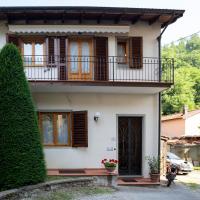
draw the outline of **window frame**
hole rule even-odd
[[[38,112],[38,115],[39,127],[42,138],[41,137],[42,141],[42,144],[46,147],[63,147],[61,146],[67,147],[67,146],[71,147],[72,145],[72,140],[71,136],[72,138],[71,127],[71,112]],[[57,116],[60,114],[67,114],[68,128],[68,143],[66,144],[59,144],[58,141],[57,120]],[[42,115],[44,114],[52,114],[53,116],[53,143],[51,144],[45,144],[44,141],[44,135],[42,125]]]
[[[129,50],[129,42],[128,38],[120,39],[121,38],[117,39],[117,55],[118,59],[117,63],[120,64],[128,64]],[[124,56],[124,60],[126,61],[120,61],[118,53],[118,44],[121,44],[124,43],[123,45],[125,49],[125,52],[126,56]]]
[[[94,47],[93,43],[93,39],[90,37],[69,37],[68,40],[68,44],[67,51],[69,54],[70,57],[72,55],[70,54],[71,48],[71,44],[72,42],[76,42],[78,47],[78,55],[76,55],[78,60],[77,63],[78,61],[78,68],[77,72],[72,72],[71,69],[71,65],[70,63],[72,62],[69,62],[69,73],[73,75],[77,75],[81,74],[84,75],[88,75],[92,76],[92,71],[93,67],[92,66],[92,62],[89,61],[89,72],[82,72],[82,61],[80,59],[83,57],[82,52],[82,44],[83,42],[87,42],[89,45],[89,56],[88,56],[91,60],[93,56]]]
[[[32,56],[32,60],[31,64],[30,64],[24,67],[44,67],[46,62],[46,45],[45,38],[41,37],[22,37],[24,38],[20,38],[20,42],[21,52],[23,56],[27,56],[25,55],[24,54],[24,44],[31,44],[32,46],[32,53],[31,58]],[[35,55],[35,46],[37,43],[42,44],[43,44],[43,64],[36,64],[35,59],[35,57],[38,55]],[[40,56],[39,54],[38,56]]]

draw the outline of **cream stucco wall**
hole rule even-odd
[[[143,56],[146,57],[158,57],[158,46],[157,37],[159,36],[161,28],[159,23],[156,23],[150,26],[146,23],[142,22],[138,23],[135,23],[137,24],[131,26],[130,29],[129,36],[142,36],[143,38]]]
[[[185,120],[185,135],[200,135],[200,113],[189,117]]]
[[[45,148],[45,156],[48,168],[97,168],[102,167],[100,162],[102,158],[118,158],[117,147],[117,115],[139,115],[144,117],[143,124],[143,158],[142,171],[144,176],[147,177],[149,172],[147,164],[145,160],[145,156],[150,155],[157,155],[158,145],[158,95],[116,94],[97,94],[55,93],[34,93],[33,95],[36,106],[38,110],[88,110],[88,148],[77,148],[67,147]],[[93,121],[95,112],[100,112],[101,116],[98,122]],[[113,150],[108,150],[113,148]]]

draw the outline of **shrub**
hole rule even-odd
[[[37,121],[37,117],[34,108],[28,84],[24,71],[21,56],[15,45],[11,44],[6,44],[0,52],[0,190],[8,189],[30,184],[35,184],[44,181],[46,174],[45,164],[39,131]]]
[[[155,174],[160,173],[160,158],[158,157],[152,156],[148,156],[147,155],[146,160],[148,160],[148,163],[150,171],[151,174]]]

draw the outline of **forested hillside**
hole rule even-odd
[[[194,109],[200,108],[200,37],[197,35],[193,35],[190,39],[186,40],[182,40],[177,44],[171,44],[163,47],[162,52],[162,57],[167,58],[171,57],[175,59],[175,85],[170,89],[162,93],[162,115],[177,113],[182,111],[184,105],[188,105],[190,111]]]

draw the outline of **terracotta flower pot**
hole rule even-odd
[[[160,174],[152,174],[151,172],[150,177],[151,175],[151,181],[154,182],[159,182],[160,180]]]
[[[116,167],[105,167],[105,169],[106,169],[108,173],[113,173],[115,171]]]

